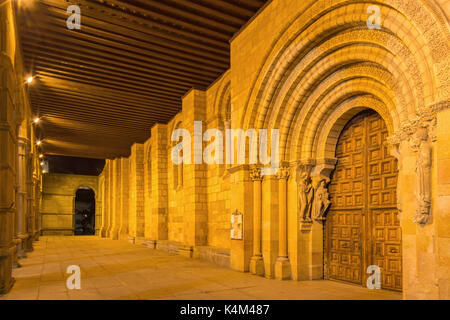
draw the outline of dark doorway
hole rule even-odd
[[[95,194],[93,190],[87,187],[81,187],[76,191],[75,206],[75,229],[74,231],[75,235],[95,235]]]

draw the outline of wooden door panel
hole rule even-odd
[[[368,276],[365,272],[368,265],[374,264],[380,266],[382,278],[382,288],[394,290],[401,290],[402,269],[401,264],[401,232],[396,205],[397,165],[396,159],[389,154],[385,141],[388,134],[386,126],[382,118],[376,113],[372,111],[365,111],[354,117],[346,126],[340,136],[336,149],[337,164],[329,188],[331,204],[325,231],[326,259],[326,274],[328,278],[364,284]]]

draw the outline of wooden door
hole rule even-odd
[[[365,285],[367,277],[366,270],[368,265],[376,265],[381,268],[382,288],[394,290],[401,290],[402,271],[401,266],[401,232],[396,205],[397,164],[395,158],[389,155],[385,142],[388,133],[384,120],[374,111],[364,111],[356,116],[346,125],[341,134],[336,149],[336,157],[338,161],[329,188],[332,203],[328,215],[325,230],[325,273],[327,278]]]

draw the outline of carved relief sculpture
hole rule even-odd
[[[302,172],[298,183],[299,199],[299,210],[300,216],[303,222],[307,222],[311,221],[311,217],[312,201],[314,195],[314,191],[312,187],[310,176],[307,172]]]
[[[319,221],[325,220],[325,213],[331,203],[329,199],[329,195],[328,191],[327,186],[330,181],[330,179],[326,177],[321,176],[318,181],[317,186],[315,187],[313,204],[312,205],[312,210],[311,215],[314,220]]]
[[[431,208],[431,183],[432,149],[432,143],[436,141],[436,112],[432,110],[428,112],[422,112],[419,117],[403,125],[401,130],[387,140],[391,147],[391,152],[396,156],[399,161],[399,170],[402,170],[401,157],[398,147],[402,141],[409,143],[410,147],[416,154],[416,176],[415,189],[414,193],[416,198],[417,204],[415,215],[413,221],[423,225],[427,223],[429,219]],[[402,187],[399,182],[397,189],[397,205],[400,213],[402,212],[400,197]]]
[[[415,194],[417,201],[417,207],[415,216],[413,221],[420,224],[426,224],[430,215],[431,201],[431,158],[432,144],[429,137],[427,128],[420,127],[412,137],[410,141],[411,146],[414,151],[417,152],[416,167],[416,187]]]

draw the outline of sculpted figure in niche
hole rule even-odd
[[[426,224],[429,217],[431,205],[431,165],[432,145],[429,139],[427,128],[421,127],[417,131],[413,136],[410,141],[412,149],[417,152],[416,167],[416,187],[415,194],[417,201],[417,207],[415,216],[413,221],[420,224]]]
[[[312,218],[317,221],[325,220],[325,213],[331,203],[329,199],[329,195],[328,191],[327,186],[330,181],[328,177],[320,177],[314,192],[314,200],[312,210]]]
[[[311,180],[307,172],[302,172],[298,183],[299,197],[299,202],[300,214],[302,221],[307,222],[311,221],[311,212],[312,206],[313,192],[314,192],[312,187]]]

